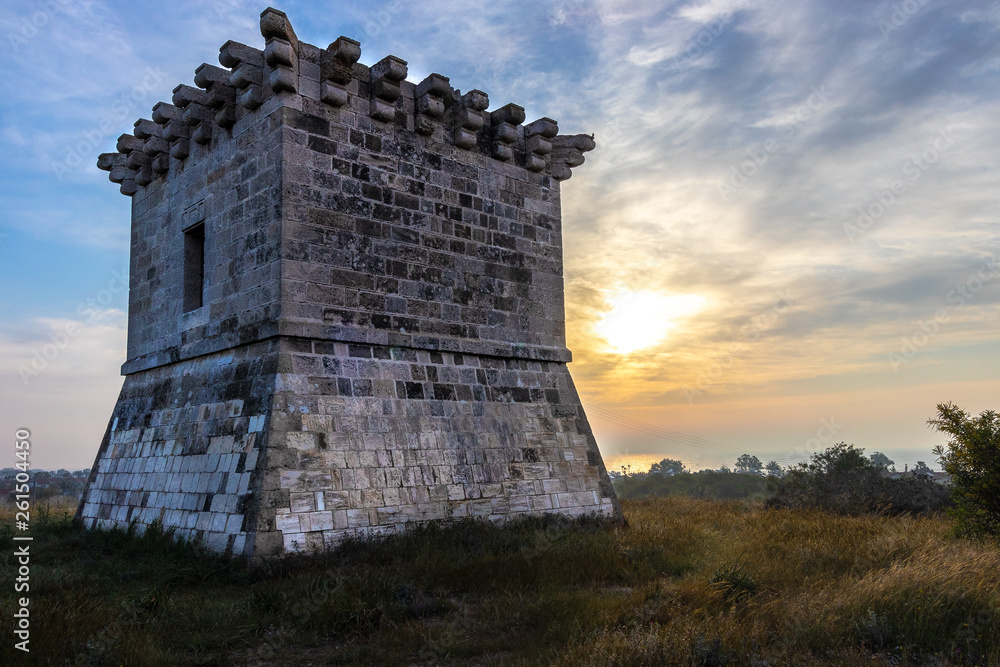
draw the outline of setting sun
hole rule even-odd
[[[596,333],[606,341],[610,351],[625,354],[650,347],[663,340],[680,319],[696,312],[705,302],[704,297],[692,295],[665,294],[647,291],[634,292],[622,291],[610,300],[611,308],[595,326]]]

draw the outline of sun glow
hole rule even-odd
[[[595,326],[596,333],[607,342],[609,351],[626,354],[653,346],[664,339],[680,320],[698,311],[705,302],[703,297],[692,295],[665,294],[647,291],[632,292],[623,290],[610,300],[611,308]]]

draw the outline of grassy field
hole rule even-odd
[[[288,558],[257,570],[241,561],[212,557],[153,533],[139,538],[120,532],[82,532],[55,508],[36,522],[31,564],[31,661],[13,650],[9,631],[0,649],[1,664],[148,665],[494,664],[613,665],[822,665],[959,664],[1000,665],[1000,549],[995,545],[948,538],[949,522],[942,518],[837,517],[814,511],[767,510],[757,501],[714,501],[677,497],[624,502],[628,528],[595,522],[530,521],[502,528],[476,523],[424,528],[385,542],[347,544],[337,552],[312,558]],[[0,573],[4,619],[13,614],[14,547],[8,532],[1,535]]]

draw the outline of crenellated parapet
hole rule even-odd
[[[236,91],[236,103],[238,107],[248,111],[252,111],[260,107],[263,101],[263,79],[264,59],[263,52],[237,42],[229,41],[220,48],[219,62],[225,67],[230,68],[230,83]]]
[[[570,178],[573,167],[583,164],[583,153],[596,147],[592,135],[560,135],[556,121],[545,117],[525,125],[525,110],[513,103],[489,112],[489,95],[477,89],[464,93],[452,87],[448,78],[436,73],[415,84],[407,80],[407,62],[390,54],[370,67],[360,64],[361,44],[343,35],[324,49],[299,41],[285,13],[270,8],[261,13],[260,28],[264,43],[263,50],[229,40],[220,48],[219,65],[203,64],[196,69],[193,84],[174,87],[170,103],[160,102],[153,107],[151,119],[138,119],[133,133],[120,136],[114,153],[101,154],[98,164],[128,197],[158,179],[167,178],[185,162],[202,159],[221,143],[231,140],[256,120],[284,105],[299,108],[310,102],[326,109],[332,123],[342,114],[367,115],[372,123],[395,126],[431,141],[483,155],[560,181]]]
[[[347,37],[342,36],[336,40],[322,53],[320,67],[321,79],[320,100],[333,107],[341,107],[347,104],[349,100],[348,87],[354,79],[354,65],[360,59],[361,51],[360,43]]]

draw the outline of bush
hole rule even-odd
[[[983,412],[978,418],[971,418],[967,413],[951,403],[938,405],[938,418],[927,423],[952,436],[946,448],[940,446],[934,449],[945,471],[951,476],[954,503],[949,513],[956,521],[958,534],[1000,536],[1000,415],[992,411]]]
[[[625,499],[636,499],[677,495],[684,495],[702,499],[732,500],[764,497],[767,493],[767,480],[762,476],[705,470],[700,472],[667,476],[648,474],[631,475],[620,478],[614,482],[615,490],[619,497]]]
[[[769,480],[774,495],[766,501],[770,508],[813,508],[843,515],[857,515],[873,513],[904,514],[917,514],[942,510],[949,506],[951,493],[949,488],[926,478],[911,478],[893,479],[886,476],[882,467],[864,455],[864,450],[844,443],[839,443],[824,452],[812,455],[812,461],[792,469],[782,478]]]

